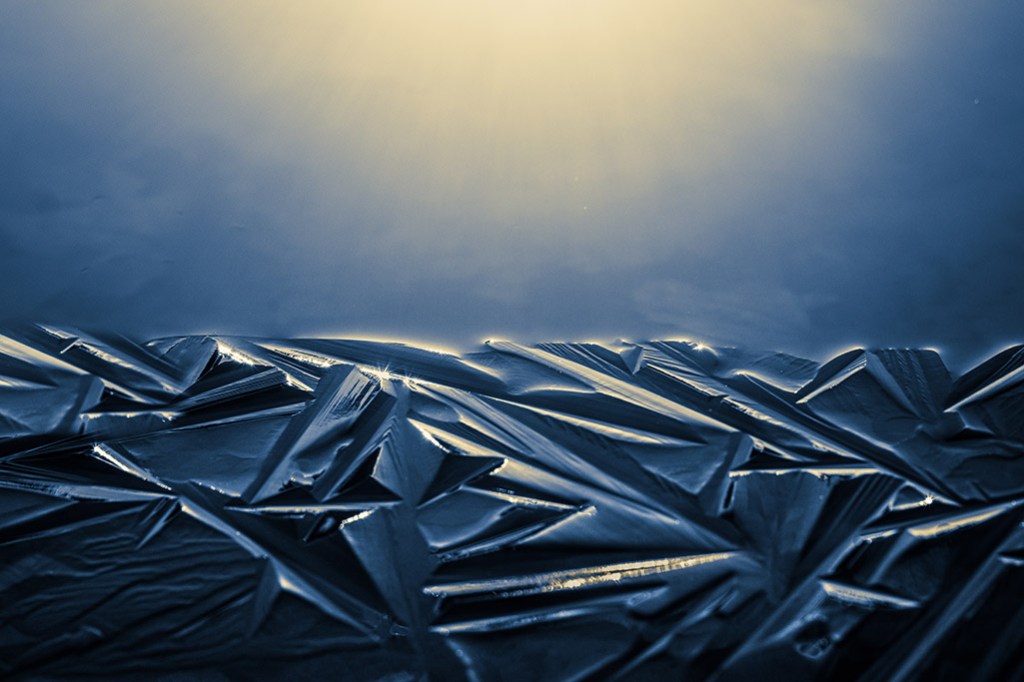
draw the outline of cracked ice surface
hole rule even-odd
[[[0,675],[29,678],[252,679],[752,679],[771,673],[783,679],[1006,679],[1022,675],[1024,548],[1024,346],[1011,347],[958,378],[932,350],[852,350],[822,363],[782,354],[670,342],[519,345],[492,341],[476,352],[454,355],[397,343],[192,336],[147,342],[41,326],[4,331],[0,344]]]

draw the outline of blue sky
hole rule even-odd
[[[1011,1],[864,3],[499,2],[173,2],[0,2],[0,318],[110,328],[140,336],[199,332],[400,337],[462,346],[493,335],[523,340],[676,337],[777,348],[820,356],[852,344],[938,346],[962,362],[1024,337],[1024,77],[1024,8]]]

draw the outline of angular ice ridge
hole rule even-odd
[[[138,342],[119,336],[37,326],[5,330],[0,338],[0,674],[13,678],[464,680],[716,679],[1007,679],[1024,677],[1024,527],[1024,345],[1009,348],[956,378],[933,349],[851,350],[822,363],[789,355],[673,341],[520,345],[497,341],[463,355],[389,342],[196,336]]]

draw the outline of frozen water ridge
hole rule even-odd
[[[714,679],[1011,679],[1024,675],[1024,504],[1024,346],[1012,347],[956,379],[930,350],[850,350],[823,364],[779,353],[710,348],[685,342],[519,345],[499,341],[459,356],[399,344],[363,341],[187,337],[142,342],[48,327],[5,330],[0,346],[0,675],[21,678],[457,680]]]

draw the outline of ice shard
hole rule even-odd
[[[0,675],[15,679],[665,680],[670,679],[1018,679],[1024,677],[1024,395],[1024,346],[1011,347],[958,378],[932,350],[854,349],[821,363],[788,355],[674,341],[522,345],[495,341],[465,355],[373,341],[192,336],[141,341],[63,328],[37,326],[3,330],[0,345]]]

